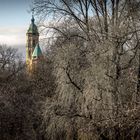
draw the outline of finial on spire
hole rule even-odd
[[[35,20],[34,17],[34,8],[30,11],[32,11],[32,17],[31,21],[33,24]]]

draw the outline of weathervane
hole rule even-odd
[[[31,12],[32,10],[32,19],[31,20],[33,24],[35,20],[34,17],[34,8],[32,8]]]

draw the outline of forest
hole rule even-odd
[[[40,64],[39,70],[35,72],[30,77],[26,69],[26,65],[21,58],[16,49],[10,47],[5,45],[0,45],[0,140],[140,140],[140,64],[140,0],[34,0],[34,12],[39,21],[39,27],[45,37],[43,41],[46,47],[44,54],[45,58]],[[49,33],[50,37],[46,37]],[[47,22],[51,19],[51,22]]]

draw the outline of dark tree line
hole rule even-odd
[[[17,50],[7,46],[1,44],[0,49],[0,103],[0,139],[5,140],[43,140],[44,138],[44,129],[42,114],[42,110],[44,102],[46,97],[51,97],[53,93],[53,91],[55,87],[54,83],[54,79],[51,75],[52,64],[50,60],[48,59],[40,64],[40,69],[38,73],[34,73],[31,77],[27,72],[26,67],[22,59],[17,52]],[[46,68],[47,65],[47,70]]]

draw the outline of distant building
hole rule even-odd
[[[39,45],[39,34],[37,26],[35,25],[35,21],[34,16],[32,16],[31,23],[28,30],[26,34],[27,38],[26,47],[26,60],[27,68],[28,72],[32,72],[31,73],[34,71],[36,71],[39,66],[39,63],[43,57],[41,49]]]

